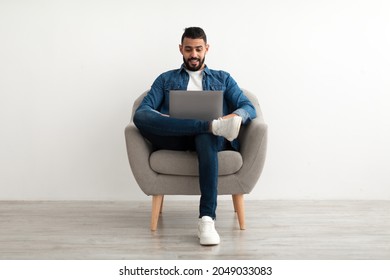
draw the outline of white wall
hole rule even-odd
[[[131,174],[126,155],[123,130],[129,119],[131,106],[136,96],[149,87],[158,74],[166,70],[179,67],[182,61],[178,46],[183,29],[189,26],[203,26],[208,35],[211,48],[206,60],[210,68],[228,70],[240,85],[258,94],[269,129],[268,155],[262,177],[249,199],[390,199],[390,109],[390,3],[385,0],[297,0],[235,1],[227,0],[209,1],[94,0],[54,1],[0,0],[0,200],[70,199],[111,200],[134,200],[147,199],[137,186]]]

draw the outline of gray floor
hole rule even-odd
[[[228,259],[304,260],[313,259],[320,260],[361,259],[390,259],[390,201],[246,201],[247,230],[239,230],[236,218],[230,201],[220,201],[216,226],[221,236],[221,245],[206,247],[199,245],[196,235],[197,217],[197,201],[171,201],[167,199],[164,204],[164,212],[160,218],[158,232],[149,231],[150,207],[152,203],[142,202],[18,202],[0,201],[0,259],[77,259],[103,260],[116,259]]]

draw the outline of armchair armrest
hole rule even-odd
[[[125,131],[125,136],[127,152],[130,165],[131,169],[136,180],[138,184],[144,193],[148,195],[150,193],[149,188],[155,185],[154,183],[157,175],[151,168],[149,162],[150,155],[153,151],[152,145],[144,139],[144,138],[140,133],[137,127],[132,122],[126,126]]]
[[[246,188],[248,192],[250,192],[258,180],[260,176],[263,169],[264,164],[266,155],[267,139],[267,135],[268,127],[263,118],[259,117],[252,120],[247,126],[244,127],[243,126],[239,136],[240,144],[240,152],[242,156],[243,160],[243,166],[237,174],[244,188]]]

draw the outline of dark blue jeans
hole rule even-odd
[[[213,135],[209,130],[210,122],[206,121],[188,119],[184,120],[163,116],[157,112],[149,110],[138,110],[135,114],[133,120],[142,135],[151,142],[155,149],[183,150],[193,150],[197,152],[199,164],[199,182],[201,195],[199,209],[199,217],[205,216],[209,216],[215,219],[216,213],[218,188],[218,152],[224,149],[225,143],[224,138]]]

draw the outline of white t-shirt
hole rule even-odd
[[[189,75],[189,80],[187,88],[187,90],[203,90],[202,82],[203,78],[203,70],[195,71],[190,71],[186,70]]]

